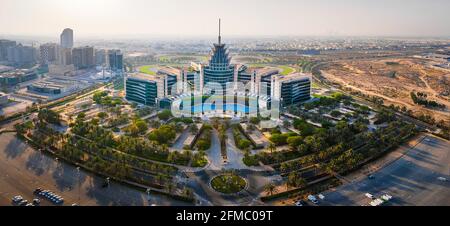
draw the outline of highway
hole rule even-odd
[[[370,180],[366,175],[336,188],[329,192],[323,193],[326,198],[318,205],[334,206],[338,205],[353,206],[368,205],[371,199],[365,196],[367,192],[378,198],[384,194],[388,194],[394,197],[387,205],[402,206],[440,206],[438,205],[450,206],[450,142],[432,135],[426,134],[423,140],[419,137],[419,143],[398,155],[395,155],[401,148],[393,153],[392,157],[387,156],[388,161],[384,161],[383,166],[371,173],[374,178]],[[444,177],[446,181],[441,180]]]

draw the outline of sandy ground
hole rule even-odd
[[[423,60],[407,58],[398,59],[376,60],[343,61],[332,63],[322,70],[323,76],[327,79],[370,95],[384,98],[386,105],[393,104],[401,106],[405,106],[416,114],[425,113],[430,114],[439,120],[444,120],[450,124],[450,96],[448,95],[450,91],[450,72],[447,70],[442,70],[429,66],[430,62]],[[429,100],[434,100],[448,107],[445,109],[430,109],[414,104],[410,96],[410,91],[427,93]],[[391,76],[394,71],[396,76]]]

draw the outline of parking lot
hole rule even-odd
[[[371,179],[367,176],[349,183],[347,183],[331,191],[324,193],[325,199],[320,201],[320,205],[336,205],[353,206],[368,205],[373,200],[366,195],[367,192],[377,198],[387,194],[393,197],[386,205],[403,206],[425,206],[432,205],[437,206],[441,205],[450,206],[450,142],[446,140],[430,135],[426,135],[417,145],[405,151],[403,155],[386,164],[385,166],[371,174]]]
[[[110,187],[102,187],[105,183],[105,179],[82,170],[78,171],[76,167],[72,165],[57,161],[49,156],[33,149],[23,142],[15,137],[15,133],[5,133],[0,135],[0,206],[18,205],[18,203],[13,203],[12,198],[19,195],[28,202],[32,202],[34,198],[39,198],[42,206],[57,205],[69,206],[75,203],[82,206],[93,206],[97,205],[104,206],[116,205],[133,206],[158,205],[189,205],[189,203],[180,202],[161,195],[150,194],[150,202],[146,193],[124,185],[113,182],[111,180]],[[33,193],[37,187],[43,190],[50,190],[55,196],[48,195],[46,196]],[[63,203],[58,204],[51,199],[59,196],[64,199]]]

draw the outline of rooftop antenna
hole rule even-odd
[[[219,17],[219,31],[218,44],[221,45],[221,20]]]

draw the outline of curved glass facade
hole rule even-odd
[[[125,85],[126,91],[126,99],[132,101],[136,102],[141,104],[154,106],[156,105],[157,91],[157,85],[156,83],[151,81],[147,81],[131,77],[127,77]]]
[[[217,83],[222,86],[221,89],[224,90],[226,89],[226,84],[234,82],[234,65],[230,65],[231,58],[230,58],[225,44],[214,44],[211,55],[209,61],[209,65],[204,67],[204,86],[209,83]]]

